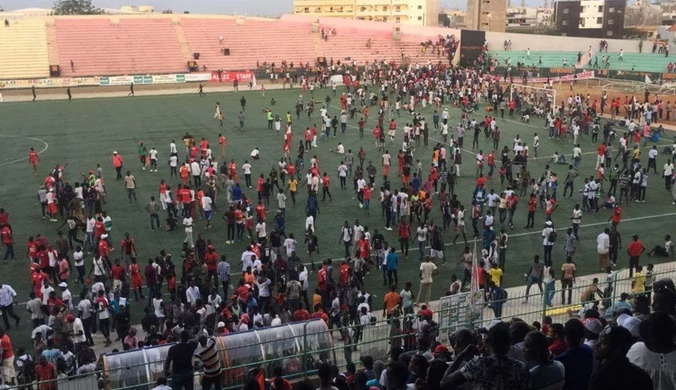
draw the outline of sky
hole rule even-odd
[[[103,8],[119,8],[125,5],[152,5],[157,13],[168,8],[176,13],[187,11],[194,13],[241,14],[267,16],[276,16],[292,12],[293,0],[139,0],[135,1],[113,0],[92,0],[95,6]],[[0,0],[0,4],[4,9],[9,10],[32,7],[45,8],[52,8],[54,0]],[[442,0],[442,6],[453,8],[465,8],[466,0]]]

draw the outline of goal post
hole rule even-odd
[[[557,105],[557,91],[553,86],[545,87],[526,85],[510,84],[510,100],[513,100],[517,93],[522,98],[522,102],[530,105],[539,107],[543,109],[543,111],[548,112],[554,116]]]

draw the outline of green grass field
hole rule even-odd
[[[228,139],[226,159],[234,158],[240,167],[255,145],[260,148],[262,159],[253,163],[254,178],[261,173],[267,174],[281,156],[282,139],[269,130],[262,110],[273,96],[277,101],[274,111],[280,114],[293,110],[299,91],[269,90],[265,99],[257,92],[209,94],[205,97],[182,95],[99,99],[26,103],[5,103],[0,106],[0,167],[4,168],[0,188],[0,205],[8,211],[15,234],[17,260],[0,262],[1,280],[17,289],[20,303],[27,301],[30,288],[25,246],[28,235],[42,234],[54,241],[58,224],[41,218],[36,192],[42,180],[56,163],[67,165],[63,176],[72,183],[81,179],[80,174],[101,164],[103,168],[108,192],[106,210],[113,220],[113,238],[117,246],[124,232],[130,232],[136,239],[139,256],[142,262],[164,249],[173,254],[176,263],[180,265],[179,251],[185,234],[180,228],[172,232],[151,231],[145,207],[151,195],[156,195],[159,181],[164,178],[174,187],[166,163],[171,139],[178,141],[187,130],[198,139],[204,137],[211,141],[217,155],[217,134],[222,131]],[[322,170],[332,175],[333,202],[320,202],[321,212],[316,224],[321,258],[342,258],[345,250],[338,243],[340,227],[345,219],[352,223],[357,218],[372,231],[378,228],[390,242],[396,242],[396,231],[386,233],[375,193],[370,216],[360,209],[352,191],[340,191],[336,175],[339,156],[328,151],[340,142],[355,152],[363,145],[369,160],[374,160],[380,177],[380,155],[375,148],[371,134],[376,120],[372,118],[367,124],[367,136],[360,141],[356,128],[350,127],[345,135],[322,143],[306,157],[306,164],[314,153],[320,158]],[[662,243],[663,235],[673,230],[676,212],[660,174],[650,176],[646,203],[625,206],[619,229],[627,243],[631,234],[638,233],[648,248]],[[539,208],[536,217],[536,229],[524,230],[527,204],[523,198],[515,216],[515,229],[511,231],[504,283],[507,287],[523,284],[523,276],[534,254],[542,254],[540,231],[545,215]],[[513,120],[499,120],[505,145],[510,145],[516,133],[531,146],[534,132],[541,136],[540,159],[528,161],[531,174],[539,176],[555,149],[569,156],[572,149],[570,140],[548,140],[540,119],[536,118],[529,124],[521,124],[516,116]],[[582,275],[595,272],[597,259],[595,237],[605,225],[610,213],[604,209],[599,215],[585,214],[582,224],[581,239],[576,260]],[[563,243],[570,211],[580,200],[577,192],[584,180],[576,179],[576,195],[571,199],[561,197],[567,166],[559,165],[553,167],[560,178],[559,207],[553,218],[561,233],[553,257],[556,265],[564,260]],[[212,240],[221,254],[227,254],[234,271],[245,244],[225,245],[226,227],[217,211],[213,229],[204,230],[205,221],[198,219],[195,231]],[[122,182],[115,182],[111,159],[113,149],[125,156],[125,170],[130,170],[136,176],[138,202],[127,202]],[[433,296],[439,296],[448,287],[451,273],[462,273],[461,266],[456,266],[454,260],[462,249],[462,245],[450,245],[454,233],[446,232],[448,266],[442,269],[433,286]],[[456,193],[468,208],[474,186],[474,157],[466,151]],[[287,232],[302,238],[306,190],[300,189],[296,207],[287,205]],[[155,146],[160,154],[160,173],[142,171],[136,155],[137,145],[142,141],[149,147]],[[409,259],[401,263],[399,274],[400,282],[413,281],[416,292],[418,285],[418,251],[413,245]],[[42,151],[39,176],[33,176],[26,157],[30,146]],[[380,298],[385,293],[378,270],[367,276],[368,291]],[[240,132],[236,121],[241,94],[248,99],[245,131]],[[303,130],[311,125],[306,115],[294,123],[294,152]],[[213,116],[213,105],[219,100],[226,115],[226,127],[222,130]],[[595,154],[584,154],[580,175],[587,176],[593,173]],[[26,326],[10,332],[16,343],[27,342],[31,330]],[[428,167],[431,160],[431,148],[418,148],[415,155]],[[582,152],[594,152],[596,148],[587,136],[582,136]],[[27,325],[30,321],[24,303],[16,310]],[[135,304],[133,322],[141,322],[141,304]],[[396,143],[388,147],[393,157],[401,144],[401,130]],[[487,155],[493,143],[481,137],[481,147]],[[451,108],[451,128],[459,119],[460,111]],[[500,181],[495,179],[487,185],[500,193]],[[408,114],[402,114],[398,128],[411,119]],[[441,222],[437,203],[431,218]],[[626,266],[629,258],[621,251],[621,265]],[[424,116],[431,122],[432,108],[424,110]],[[467,149],[472,144],[469,131],[464,142]],[[321,101],[327,94],[319,90],[315,96]],[[657,165],[661,168],[665,158],[660,154]],[[318,108],[312,122],[320,123]],[[392,178],[394,188],[398,187],[400,179]],[[484,112],[479,112],[476,118],[481,121]],[[430,138],[438,138],[438,134],[430,133]],[[332,106],[329,113],[339,110]]]

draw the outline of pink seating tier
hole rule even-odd
[[[200,53],[199,66],[205,66],[210,70],[223,69],[236,70],[255,69],[257,62],[274,62],[279,65],[284,60],[298,64],[299,61],[314,63],[317,57],[313,41],[310,22],[287,22],[276,20],[269,21],[253,20],[245,20],[244,25],[237,25],[236,19],[206,19],[182,18],[181,22],[185,36],[193,52]],[[225,56],[221,51],[226,48],[230,50],[230,56]],[[222,36],[223,40],[218,39]]]
[[[333,23],[319,27],[330,28],[336,28],[336,35],[331,35],[323,44],[324,53],[328,60],[333,57],[334,61],[341,60],[348,58],[361,64],[367,61],[370,63],[376,60],[394,61],[396,63],[402,63],[402,56],[412,63],[424,63],[428,61],[436,62],[444,59],[430,53],[429,49],[426,53],[422,53],[420,43],[428,39],[432,39],[437,36],[432,34],[429,38],[417,36],[404,39],[403,33],[401,41],[394,41],[392,29],[382,30],[366,30],[352,26],[335,27]],[[365,46],[370,38],[372,47]]]
[[[185,72],[187,66],[174,28],[170,19],[130,19],[120,18],[116,25],[109,19],[57,19],[55,24],[57,33],[59,57],[63,76],[107,75],[117,75]],[[74,61],[74,71],[71,70],[70,61]]]

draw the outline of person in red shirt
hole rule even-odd
[[[476,186],[479,187],[485,188],[485,186],[487,179],[482,175],[484,174],[480,174],[478,178],[476,180]]]
[[[2,376],[5,382],[5,385],[14,386],[15,384],[16,373],[14,367],[14,362],[15,358],[14,354],[11,340],[7,334],[6,335],[4,329],[0,329],[0,347],[2,350]]]
[[[615,204],[614,207],[613,212],[611,216],[608,220],[608,221],[612,221],[612,226],[615,227],[621,222],[621,216],[622,210],[619,204]]]
[[[370,244],[368,240],[363,235],[359,242],[359,257],[367,261],[370,257]]]
[[[56,390],[57,386],[56,377],[56,369],[55,365],[47,361],[46,355],[41,355],[39,358],[39,364],[35,366],[35,371],[36,379],[38,382],[38,390]]]
[[[255,207],[255,212],[259,220],[265,221],[266,217],[266,208],[263,204],[261,200],[259,200],[257,205]]]
[[[332,196],[330,192],[330,177],[329,177],[327,172],[324,172],[322,179],[322,191],[323,195],[322,197],[322,201],[326,201],[325,200],[327,193],[331,202],[332,200]]]
[[[535,212],[537,205],[537,198],[535,194],[531,192],[530,198],[528,204],[528,211],[527,224],[525,228],[533,228],[534,226],[534,218]]]
[[[101,237],[105,232],[105,225],[102,217],[98,217],[95,223],[94,228],[94,235],[97,242],[101,239]]]
[[[6,250],[4,260],[6,260],[11,257],[11,259],[15,259],[14,247],[13,249],[14,242],[11,228],[8,224],[4,224],[0,230],[0,235],[2,242],[3,246],[5,246]]]
[[[299,322],[302,321],[306,321],[310,319],[310,313],[301,306],[293,313],[294,322],[295,321]]]
[[[34,292],[36,296],[42,300],[43,296],[41,289],[45,281],[51,282],[49,276],[45,273],[41,271],[41,267],[37,266],[31,276],[32,283]]]
[[[115,261],[115,265],[112,266],[111,270],[111,274],[113,281],[113,290],[120,290],[122,287],[122,282],[124,278],[126,271],[125,267],[121,266],[119,257]]]
[[[403,217],[399,227],[399,238],[401,249],[401,251],[405,258],[409,257],[408,256],[409,245],[410,233],[410,226]]]
[[[39,156],[37,152],[35,151],[33,147],[31,147],[28,155],[29,161],[33,168],[33,175],[37,175],[37,168],[39,160]]]
[[[218,282],[216,273],[217,269],[217,264],[219,256],[212,244],[207,247],[207,252],[205,255],[205,262],[207,266],[208,273],[206,282],[209,283],[213,276],[215,286]]]
[[[107,234],[103,234],[102,236],[101,234],[101,239],[99,240],[98,249],[99,253],[102,257],[106,258],[109,256],[110,248],[109,250],[109,245],[107,239],[108,235]]]
[[[645,247],[643,243],[639,239],[638,235],[634,234],[632,237],[632,242],[628,245],[627,252],[630,257],[629,260],[629,264],[630,278],[633,277],[633,273],[635,268],[639,266],[640,255],[645,251]]]

